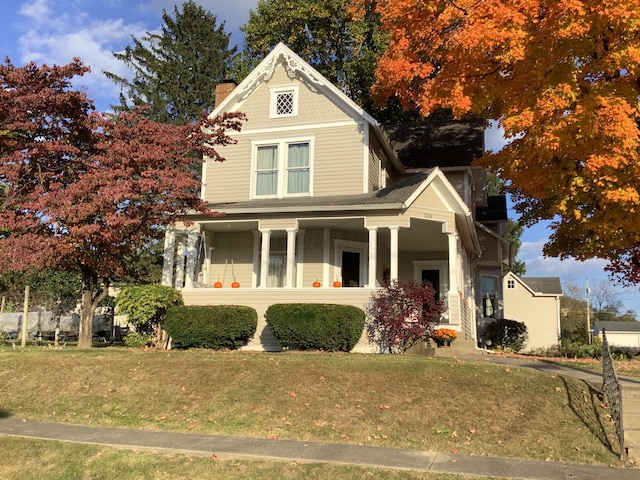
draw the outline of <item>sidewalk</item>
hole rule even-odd
[[[367,447],[351,445],[254,438],[136,430],[28,421],[10,417],[0,418],[0,435],[4,435],[100,445],[118,448],[159,451],[168,451],[193,455],[227,457],[250,457],[289,461],[320,462],[348,464],[386,468],[421,471],[433,473],[464,474],[512,479],[551,480],[567,479],[578,480],[637,480],[640,475],[640,469],[620,468],[482,456],[472,456],[411,450]]]

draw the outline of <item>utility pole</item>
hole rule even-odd
[[[586,310],[587,328],[588,340],[588,344],[591,345],[592,341],[592,337],[590,319],[590,298],[589,300],[590,291],[588,283],[588,278],[586,281]]]

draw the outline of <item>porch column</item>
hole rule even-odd
[[[392,282],[398,280],[398,258],[399,250],[398,252],[399,234],[400,226],[390,226],[390,281]]]
[[[184,287],[184,281],[185,267],[184,256],[185,244],[184,237],[181,235],[179,239],[178,238],[176,257],[176,262],[177,262],[175,271],[174,288],[181,289]]]
[[[271,230],[260,230],[262,235],[261,254],[260,277],[260,281],[259,288],[266,288],[268,275],[269,258],[270,250],[270,242]]]
[[[330,271],[330,228],[324,228],[323,233],[323,273],[322,288],[329,288],[332,282],[329,277]]]
[[[171,227],[167,227],[165,234],[165,238],[163,256],[163,267],[161,284],[165,286],[170,286],[172,285],[175,256],[175,230]]]
[[[448,274],[449,278],[449,294],[452,295],[457,293],[458,279],[457,281],[458,263],[458,235],[455,233],[447,233],[448,239],[448,256],[449,270]]]
[[[376,284],[377,262],[377,236],[378,230],[376,226],[369,228],[369,251],[368,274],[368,288],[375,288]]]
[[[303,287],[304,253],[305,233],[305,229],[300,229],[297,234],[298,260],[297,264],[296,277],[296,287],[299,288]]]
[[[256,288],[258,284],[258,274],[260,267],[260,236],[261,236],[259,231],[253,231],[253,255],[252,278],[252,288]]]
[[[286,269],[285,288],[293,288],[293,276],[295,255],[296,237],[297,229],[287,229],[287,238]]]
[[[187,235],[187,258],[186,267],[185,288],[193,288],[194,284],[195,268],[195,264],[197,252],[196,251],[196,246],[197,240],[199,235],[198,232],[190,231]]]

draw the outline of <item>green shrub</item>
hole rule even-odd
[[[156,285],[144,285],[142,286],[132,286],[123,288],[117,296],[115,302],[116,312],[121,315],[126,315],[129,323],[133,324],[139,333],[151,334],[150,341],[157,348],[166,348],[168,339],[164,327],[165,312],[171,307],[183,304],[181,291],[168,286]]]
[[[348,352],[354,347],[360,338],[364,328],[365,316],[363,311],[356,307],[348,305],[322,304],[275,304],[270,306],[265,314],[266,321],[276,338],[284,349],[336,351]]]
[[[134,348],[139,348],[151,345],[152,341],[151,335],[148,334],[131,331],[126,336],[124,339],[124,343],[127,347]]]
[[[252,307],[219,305],[221,306],[179,306],[170,308],[167,312],[165,320],[165,329],[172,339],[173,346],[177,348],[187,348],[236,349],[247,344],[254,335],[257,328],[257,312]]]
[[[487,326],[484,334],[484,338],[491,341],[490,348],[506,350],[517,352],[523,349],[528,339],[527,327],[524,323],[513,320],[505,319],[499,319]]]

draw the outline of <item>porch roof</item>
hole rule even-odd
[[[374,192],[360,194],[314,197],[299,197],[260,199],[238,202],[211,203],[207,205],[209,209],[230,214],[237,213],[259,213],[274,212],[281,213],[292,212],[362,210],[400,210],[408,207],[411,199],[420,189],[433,170],[418,173],[385,188]]]

